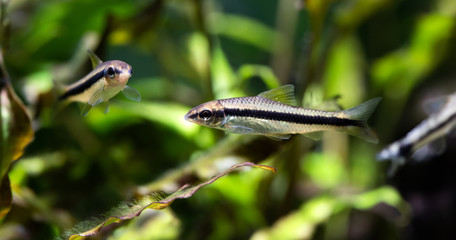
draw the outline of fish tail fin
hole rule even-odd
[[[61,83],[55,80],[53,80],[53,84],[52,93],[58,101],[62,101],[66,99],[65,93],[67,89],[67,87]]]
[[[343,113],[347,115],[350,119],[359,121],[359,126],[350,126],[346,128],[347,133],[354,136],[359,137],[369,142],[374,143],[378,143],[378,139],[376,135],[367,125],[367,121],[381,100],[382,98],[378,97],[367,101],[357,106],[343,111]]]

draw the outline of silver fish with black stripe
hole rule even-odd
[[[456,127],[456,93],[443,97],[444,101],[437,101],[440,106],[436,112],[423,121],[409,132],[405,137],[390,144],[379,153],[377,155],[377,160],[382,161],[390,159],[392,162],[389,172],[390,177],[395,172],[399,166],[405,164],[406,160],[410,158],[413,158],[417,160],[426,158],[427,152],[421,150],[426,150],[425,146],[430,146],[429,144],[436,143],[435,151],[443,151],[445,144],[442,137]]]
[[[240,134],[248,134],[263,135],[278,140],[290,138],[290,134],[302,134],[316,140],[320,138],[323,131],[333,130],[345,132],[348,134],[359,137],[369,142],[376,143],[379,141],[371,129],[367,126],[366,121],[375,109],[381,98],[375,98],[353,108],[342,111],[329,112],[294,106],[296,102],[294,95],[294,85],[285,85],[278,88],[267,91],[253,97],[241,97],[218,100],[211,101],[200,105],[190,110],[185,116],[185,120],[204,126],[219,129],[228,132]]]
[[[65,88],[65,90],[63,94],[59,96],[59,100],[70,102],[75,101],[87,103],[81,112],[85,117],[91,108],[97,105],[104,107],[104,112],[107,113],[109,109],[109,104],[108,100],[110,99],[122,91],[125,97],[134,101],[141,101],[141,96],[137,90],[126,85],[131,76],[132,70],[131,66],[123,61],[115,60],[103,62],[91,51],[89,49],[88,53],[94,69],[88,74],[86,76],[75,83]]]

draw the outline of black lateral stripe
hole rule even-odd
[[[70,89],[61,96],[60,95],[59,100],[63,100],[71,96],[79,94],[83,92],[88,89],[99,80],[104,77],[104,70],[102,70],[100,71],[79,85],[76,86]]]
[[[407,158],[411,157],[412,153],[412,146],[413,148],[412,144],[401,144],[399,148],[399,155],[404,157]]]
[[[356,120],[333,117],[319,116],[313,116],[296,114],[286,113],[271,111],[258,110],[248,109],[225,109],[225,113],[228,115],[242,117],[246,117],[287,122],[292,123],[303,124],[320,125],[343,126],[354,126],[363,127],[364,125],[363,121]]]
[[[415,142],[419,142],[423,140],[430,135],[431,135],[436,132],[437,132],[446,125],[456,120],[456,113],[453,113],[451,116],[444,121],[439,124],[433,128],[431,129],[427,129],[427,131],[422,134],[421,135],[419,139]],[[429,121],[427,118],[425,121]],[[416,129],[411,130],[414,131],[416,131]],[[417,126],[416,128],[418,128]]]

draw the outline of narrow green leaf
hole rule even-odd
[[[277,39],[277,36],[282,37],[279,33],[275,31],[267,25],[256,20],[239,15],[217,13],[219,14],[213,14],[212,18],[213,18],[212,22],[217,22],[212,27],[211,25],[212,30],[215,34],[219,34],[233,39],[241,42],[249,44],[258,48],[269,52],[274,49],[274,40]]]
[[[236,92],[235,90],[239,83],[240,82],[234,72],[220,44],[216,44],[214,48],[213,53],[211,65],[211,74],[213,90],[214,96],[218,99],[232,97],[240,96],[244,95],[240,92]]]
[[[244,64],[239,68],[238,73],[239,78],[241,81],[245,81],[253,77],[257,76],[261,78],[264,83],[269,89],[273,89],[278,87],[280,86],[280,82],[270,67],[261,65],[249,64]]]
[[[359,43],[355,37],[350,35],[339,39],[335,42],[331,50],[329,57],[327,69],[324,76],[324,84],[327,96],[331,97],[339,95],[341,96],[341,102],[343,106],[353,106],[359,104],[363,98],[365,87],[363,86],[364,78],[362,70],[363,68],[363,58],[361,49]]]

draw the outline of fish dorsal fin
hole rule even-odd
[[[436,139],[422,147],[418,149],[412,154],[410,158],[418,162],[430,159],[437,156],[442,154],[445,150],[447,145],[444,137],[441,137]]]
[[[98,65],[102,63],[102,61],[94,52],[89,49],[87,51],[92,64],[93,69],[95,69]]]
[[[84,106],[82,110],[81,111],[81,116],[82,114],[85,118],[90,110],[91,110],[92,106],[89,104],[84,104]]]
[[[444,96],[442,97],[438,97],[427,101],[423,104],[423,108],[425,112],[429,115],[430,115],[437,112],[444,106],[448,99],[448,96]]]
[[[271,90],[260,93],[258,96],[278,102],[285,104],[290,105],[296,106],[297,104],[294,93],[294,86],[290,84],[288,84]]]

